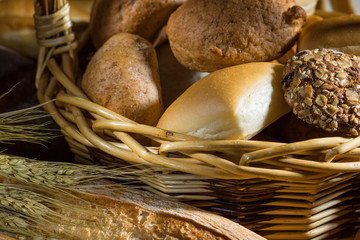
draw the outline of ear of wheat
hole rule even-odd
[[[93,165],[85,165],[62,162],[52,162],[32,160],[20,157],[3,154],[0,154],[0,175],[9,178],[15,178],[19,181],[52,187],[73,187],[82,184],[82,185],[98,179],[108,179],[128,181],[134,184],[142,176],[151,176],[151,175],[162,169],[153,169],[149,168],[143,169],[139,169],[134,165],[128,167],[118,168],[112,168]]]
[[[101,227],[98,222],[102,222],[113,217],[109,211],[101,206],[84,200],[72,194],[72,191],[65,191],[60,189],[18,184],[0,183],[0,229],[9,232],[26,236],[34,237],[38,237],[39,234],[47,239],[50,237],[58,239],[79,239],[73,231],[75,229],[91,228],[95,231],[102,231]]]

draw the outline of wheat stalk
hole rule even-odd
[[[45,235],[54,236],[67,239],[71,236],[72,240],[74,234],[70,229],[77,229],[86,228],[99,229],[98,224],[93,220],[106,219],[113,217],[107,210],[102,207],[84,200],[75,196],[70,192],[57,189],[52,189],[45,187],[27,185],[11,184],[0,184],[0,216],[3,221],[0,220],[0,229],[10,232],[30,236],[34,236],[40,232]]]
[[[51,122],[50,120],[39,124],[34,124],[29,121],[50,117],[48,113],[44,111],[39,109],[43,105],[36,105],[36,106],[14,111],[2,113],[0,115],[0,143],[9,143],[17,141],[37,143],[40,144],[56,137],[60,136],[60,131],[56,129],[52,129],[46,128]]]
[[[31,160],[22,157],[12,156],[4,154],[0,154],[0,175],[9,178],[15,178],[20,181],[27,183],[31,183],[51,187],[72,187],[87,183],[99,179],[108,179],[128,181],[134,183],[138,181],[139,177],[144,176],[150,176],[155,174],[162,169],[153,169],[149,168],[141,169],[137,169],[135,165],[119,168],[112,168],[94,165],[89,165],[75,164],[63,162],[52,162]]]

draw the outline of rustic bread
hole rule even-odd
[[[118,33],[110,38],[95,54],[87,66],[82,81],[82,87],[85,92],[94,102],[133,120],[139,123],[155,126],[163,111],[163,107],[161,95],[161,89],[159,77],[158,66],[155,49],[148,41],[137,35],[126,33]]]
[[[209,240],[214,239],[258,240],[265,239],[240,225],[220,216],[192,207],[188,205],[165,198],[146,192],[134,189],[123,188],[116,190],[109,190],[103,187],[96,189],[92,187],[91,189],[81,188],[80,191],[72,192],[77,196],[92,203],[104,206],[116,217],[112,221],[104,222],[102,228],[107,231],[95,231],[89,227],[77,232],[76,233],[80,239],[172,239],[205,239]]]
[[[167,26],[167,32],[170,44],[175,56],[182,65],[193,70],[209,72],[222,68],[249,62],[271,61],[281,56],[290,49],[296,40],[298,34],[306,19],[306,13],[302,8],[296,5],[294,1],[282,0],[278,1],[266,0],[262,1],[244,0],[235,1],[229,0],[188,0],[173,13],[170,17]]]

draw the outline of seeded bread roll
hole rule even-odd
[[[304,28],[299,37],[298,44],[298,51],[325,48],[329,48],[346,53],[355,55],[360,56],[360,16],[356,15],[350,15],[348,16],[344,16],[328,18],[313,23]]]
[[[293,113],[301,119],[306,122],[329,132],[338,132],[342,134],[350,134],[358,137],[360,129],[360,106],[359,102],[360,86],[360,70],[359,57],[342,53],[331,49],[303,50],[293,57],[286,65],[284,69],[284,78],[282,82],[285,99],[289,105],[293,108]]]
[[[94,55],[86,68],[82,81],[82,87],[86,93],[94,102],[114,111],[139,123],[155,126],[163,111],[163,108],[158,68],[155,49],[148,41],[139,36],[127,33],[118,33],[110,38]]]
[[[269,0],[240,0],[236,1],[230,0],[188,0],[173,13],[170,17],[167,26],[167,32],[170,44],[175,56],[181,64],[190,69],[199,71],[210,72],[226,67],[249,62],[271,61],[281,56],[290,49],[296,40],[299,32],[306,20],[306,13],[301,7],[297,6],[293,0],[281,0],[277,1]]]
[[[186,0],[143,0],[139,1],[129,0],[95,0],[94,3],[91,14],[90,22],[90,26],[91,37],[96,48],[98,48],[108,39],[113,35],[120,32],[126,32],[139,35],[152,42],[156,37],[158,33],[166,23],[170,14]]]
[[[254,136],[267,126],[291,110],[284,100],[280,82],[282,78],[283,65],[275,63],[250,63],[226,68],[213,72],[196,82],[183,93],[164,113],[157,126],[161,128],[194,136],[205,139],[248,139]]]

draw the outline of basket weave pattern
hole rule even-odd
[[[68,3],[53,14],[42,16],[38,5],[34,18],[36,23],[38,41],[40,48],[36,80],[38,98],[41,103],[47,103],[44,107],[61,128],[77,161],[83,163],[99,163],[118,166],[135,164],[154,169],[162,168],[157,178],[142,178],[148,190],[182,200],[192,201],[194,205],[200,206],[235,220],[253,230],[258,231],[269,239],[322,239],[343,229],[330,224],[335,222],[339,226],[356,223],[358,217],[355,213],[358,205],[349,203],[335,208],[339,202],[353,201],[358,198],[350,193],[359,189],[358,176],[360,169],[360,137],[351,139],[339,137],[321,138],[287,144],[278,142],[247,140],[205,140],[137,123],[92,102],[81,89],[77,83],[77,46],[82,44],[82,39],[76,40],[72,32]],[[132,137],[132,133],[140,134],[159,143],[160,147],[143,146]],[[288,232],[293,232],[292,238],[288,237]]]

